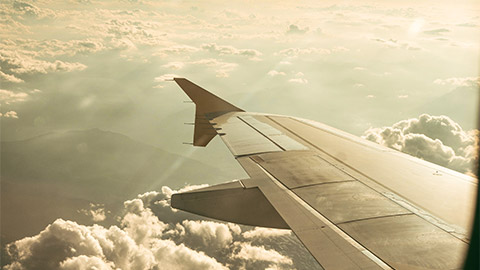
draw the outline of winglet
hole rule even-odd
[[[245,111],[241,109],[214,95],[206,90],[184,78],[174,78],[173,80],[177,83],[196,105],[194,139],[193,146],[206,146],[217,134],[216,130],[212,126],[208,120],[212,118],[229,112],[236,111],[242,112]]]

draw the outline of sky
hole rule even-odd
[[[55,0],[17,1],[6,0],[0,2],[0,113],[2,142],[26,140],[45,134],[96,129],[121,134],[135,141],[183,157],[176,166],[196,160],[227,174],[215,173],[205,179],[196,179],[195,183],[215,184],[222,182],[219,176],[229,175],[225,181],[247,177],[218,137],[206,148],[194,148],[182,142],[192,142],[193,128],[183,123],[193,122],[194,106],[176,84],[167,80],[175,76],[187,78],[245,110],[295,116],[317,121],[465,173],[471,173],[471,166],[478,157],[473,148],[478,142],[476,124],[478,113],[480,10],[479,1],[135,1]],[[43,235],[68,228],[93,237],[91,243],[99,242],[93,249],[64,255],[61,267],[72,270],[81,260],[105,265],[103,269],[121,264],[100,239],[111,233],[111,241],[121,234],[146,256],[151,267],[169,256],[143,253],[145,246],[164,246],[173,253],[214,265],[213,268],[230,267],[246,267],[256,259],[249,256],[277,251],[274,261],[261,261],[264,268],[303,269],[298,263],[304,254],[291,259],[287,253],[268,243],[270,236],[261,238],[260,243],[251,242],[244,234],[255,228],[238,229],[224,223],[204,223],[194,217],[169,223],[159,217],[142,195],[151,192],[164,196],[164,190],[144,188],[137,197],[122,198],[117,227],[93,227],[95,213],[108,213],[101,201],[91,201],[93,206],[78,210],[92,218],[92,224],[77,224],[75,220],[52,220],[31,236],[38,237],[18,244],[18,248],[33,246],[28,241],[37,241],[41,247]],[[179,235],[188,231],[186,223],[208,228],[223,228],[227,239],[211,238],[224,244],[223,254],[214,253],[208,244],[189,243]],[[130,234],[128,217],[153,218],[154,233],[142,239]],[[26,268],[36,255],[30,251],[17,261]],[[171,189],[179,189],[193,182],[187,180],[169,184]],[[142,201],[142,208],[136,212],[129,208],[132,200]],[[278,237],[295,241],[293,236],[280,233]],[[75,243],[68,236],[63,243]],[[83,144],[76,149],[81,152],[85,148]],[[187,243],[180,253],[182,241]]]

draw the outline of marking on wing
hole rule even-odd
[[[393,269],[382,260],[376,256],[336,226],[314,209],[308,204],[300,198],[294,193],[281,183],[260,165],[258,163],[257,165],[272,181],[274,183],[281,189],[285,192],[292,198],[300,204],[308,211],[324,223],[331,229],[334,231],[358,250],[374,262],[383,269]]]

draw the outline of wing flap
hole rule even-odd
[[[239,181],[228,183],[197,190],[181,193],[173,194],[171,200],[172,207],[215,219],[247,225],[285,229],[289,229],[289,227],[257,187],[247,188]]]

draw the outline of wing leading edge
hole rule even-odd
[[[477,180],[467,176],[375,144],[315,122],[289,117],[245,112],[185,79],[174,78],[196,105],[196,121],[194,145],[205,146],[217,133],[251,178],[174,195],[171,202],[173,207],[217,219],[244,224],[276,228],[290,228],[320,264],[326,269],[460,269],[466,253],[476,195]],[[204,126],[208,126],[208,137],[204,133]],[[197,132],[197,125],[203,128]]]

